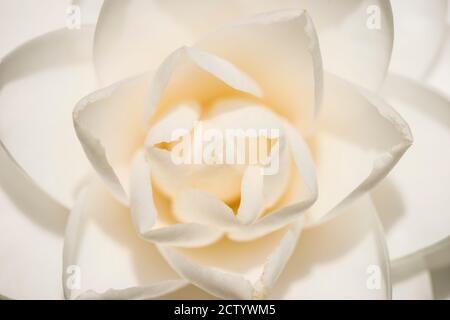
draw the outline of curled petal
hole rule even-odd
[[[296,9],[271,12],[250,17],[219,29],[198,42],[196,46],[226,59],[234,64],[259,82],[264,93],[264,99],[276,112],[289,119],[305,133],[309,133],[314,117],[319,112],[322,90],[322,65],[318,41],[311,19],[303,10]]]
[[[156,116],[166,109],[187,100],[193,100],[201,104],[209,101],[224,94],[228,90],[233,90],[255,96],[261,96],[261,90],[255,81],[228,61],[196,48],[183,47],[170,54],[159,67],[157,71],[150,87],[149,102],[146,108],[145,121],[148,121],[156,112]]]
[[[133,154],[143,143],[146,129],[142,124],[142,120],[146,94],[150,79],[150,74],[145,74],[115,84],[95,92],[80,100],[73,111],[73,121],[77,135],[89,160],[100,176],[121,203],[128,203],[127,186],[128,177],[121,174],[129,168]]]
[[[313,225],[334,216],[344,206],[371,189],[378,182],[388,174],[412,143],[412,136],[407,124],[398,113],[383,101],[364,90],[354,86],[334,76],[327,74],[326,79],[327,87],[320,127],[315,144],[315,152],[317,159],[318,183],[320,196],[308,214],[309,222]]]
[[[413,144],[399,164],[380,185],[373,190],[372,195],[375,204],[380,212],[382,221],[386,230],[386,235],[392,259],[399,258],[430,246],[446,238],[450,233],[450,215],[448,214],[449,200],[447,191],[450,187],[450,172],[447,167],[450,160],[450,107],[448,99],[444,97],[415,81],[400,76],[390,75],[382,91],[383,96],[398,110],[410,125],[413,131],[415,140]]]
[[[152,245],[137,237],[131,222],[129,211],[115,200],[99,181],[94,181],[82,191],[77,203],[72,211],[67,225],[64,246],[63,273],[65,298],[151,298],[171,292],[187,284],[185,280],[179,279],[161,257]]]
[[[191,221],[193,223],[168,224],[161,218],[162,212],[158,213],[158,209],[155,204],[151,180],[152,173],[150,164],[146,161],[144,152],[140,151],[135,154],[131,171],[130,188],[130,203],[134,226],[140,236],[144,239],[155,243],[185,247],[194,247],[207,245],[218,240],[223,234],[220,230],[197,222],[195,219]],[[175,213],[177,207],[175,206]]]
[[[13,163],[0,145],[0,254],[1,258],[0,269],[0,299],[8,298],[13,299],[63,299],[62,280],[62,270],[61,266],[64,229],[68,215],[68,210],[56,202],[40,189]]]
[[[342,299],[391,299],[391,288],[389,258],[382,228],[375,209],[368,195],[358,199],[343,209],[342,213],[334,219],[314,228],[303,230],[301,236],[289,262],[269,296],[272,299],[332,299],[338,296]]]
[[[89,170],[89,165],[73,132],[71,113],[76,101],[82,96],[95,89],[95,78],[91,64],[90,48],[94,30],[90,28],[82,28],[75,32],[62,29],[44,35],[24,44],[3,58],[0,64],[0,137],[2,143],[10,155],[32,180],[53,198],[66,207],[70,207],[73,203],[80,184]]]
[[[173,248],[159,246],[159,250],[171,266],[183,277],[212,295],[226,299],[261,299],[266,297],[286,264],[296,244],[302,226],[298,224],[276,234],[258,240],[254,243],[245,244],[232,242],[225,240],[211,247],[181,251]],[[264,246],[264,250],[255,250],[256,246]]]
[[[391,1],[393,10],[394,20],[395,36],[394,45],[390,67],[389,71],[411,78],[419,79],[427,74],[437,59],[445,39],[447,30],[446,17],[448,2],[447,0],[438,0],[433,2],[417,0],[410,1],[400,0]],[[420,46],[424,50],[417,50]]]

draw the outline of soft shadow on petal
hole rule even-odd
[[[139,238],[133,227],[129,210],[121,205],[110,195],[101,182],[96,179],[82,191],[77,203],[71,213],[66,230],[64,249],[64,288],[66,298],[90,299],[95,298],[124,299],[128,298],[133,299],[151,298],[171,292],[188,284],[185,280],[180,279],[171,269],[160,255],[154,246]],[[79,286],[74,286],[73,276],[79,276],[79,282],[74,282]],[[78,271],[77,275],[69,272],[75,267]]]
[[[0,139],[13,158],[38,185],[63,205],[69,206],[73,203],[79,183],[90,169],[74,133],[71,117],[72,109],[78,99],[95,88],[94,75],[90,57],[93,29],[84,28],[73,32],[69,30],[58,30],[35,39],[16,49],[0,62]]]
[[[435,58],[427,73],[425,80],[425,82],[435,88],[441,92],[448,98],[450,98],[450,73],[447,71],[450,70],[450,25],[447,25],[445,41],[442,44],[440,51]]]
[[[312,229],[303,231],[292,257],[269,298],[277,299],[390,299],[389,259],[386,249],[383,233],[374,208],[369,197],[365,196],[342,208],[342,213],[334,219]]]
[[[71,0],[71,3],[76,6],[79,6],[81,11],[81,23],[84,25],[96,25],[104,0]]]
[[[393,43],[394,33],[392,11],[390,1],[380,0],[348,0],[344,1],[314,0],[293,0],[297,5],[307,10],[317,30],[323,58],[324,69],[337,75],[353,83],[370,90],[377,90],[382,83],[389,66]]]
[[[2,41],[0,48],[0,58],[18,46],[34,38],[38,37],[47,33],[64,27],[66,23],[64,14],[70,0],[47,0],[44,4],[40,2],[25,0],[17,0],[15,1],[2,1],[0,4],[0,12],[2,12],[2,18],[0,21],[0,38]]]
[[[433,245],[414,253],[392,261],[392,278],[394,286],[394,298],[399,299],[448,299],[450,295],[450,237],[447,238]]]
[[[196,46],[226,59],[258,81],[264,94],[264,102],[276,112],[290,121],[305,134],[311,133],[314,118],[319,112],[322,95],[323,79],[321,54],[317,37],[312,20],[306,12],[300,9],[291,9],[270,12],[246,18],[220,28],[214,32],[210,33],[197,42]]]
[[[421,0],[391,0],[394,18],[395,37],[391,64],[389,70],[407,77],[418,79],[426,75],[428,69],[436,58],[442,48],[446,35],[446,19],[448,0],[425,1]]]
[[[391,104],[405,119],[410,126],[414,136],[414,143],[402,159],[398,166],[388,176],[391,183],[395,185],[396,191],[395,197],[400,199],[403,204],[402,212],[393,225],[386,229],[387,233],[387,240],[392,258],[398,258],[431,245],[447,237],[450,233],[450,223],[448,190],[450,189],[450,108],[449,101],[431,90],[412,80],[408,80],[400,76],[390,75],[387,80],[382,93]],[[374,192],[379,193],[386,189],[386,184],[381,184]],[[377,200],[376,206],[381,207],[384,205]],[[382,215],[384,225],[389,223]]]
[[[319,192],[318,199],[311,209],[308,215],[312,224],[320,223],[335,216],[342,206],[370,190],[389,173],[412,143],[412,136],[407,123],[402,119],[400,115],[382,100],[365,90],[330,74],[326,74],[324,106],[315,140],[315,150]]]
[[[4,149],[0,147],[0,255],[1,259],[0,268],[0,295],[15,299],[63,299],[61,275],[62,276],[61,268],[63,236],[68,213],[66,209],[58,204],[32,182],[11,160],[6,154]]]
[[[153,173],[152,165],[147,161],[144,151],[140,151],[135,154],[131,170],[130,187],[130,203],[133,222],[135,229],[141,238],[154,243],[184,247],[195,247],[208,245],[218,240],[224,234],[219,229],[203,224],[205,221],[189,221],[189,223],[167,223],[164,218],[165,210],[169,210],[171,214],[172,209],[169,203],[169,208],[164,208],[156,205],[151,178]]]
[[[253,0],[197,0],[193,1],[159,0],[133,0],[131,1],[109,1],[105,4],[99,19],[95,48],[96,66],[103,81],[116,81],[122,77],[138,72],[142,67],[153,68],[161,63],[165,56],[178,47],[191,44],[213,30],[227,23],[260,13],[283,9],[306,9],[317,27],[321,45],[324,49],[324,61],[326,68],[368,88],[375,89],[383,79],[389,63],[393,39],[392,12],[388,1],[380,0],[350,0],[342,1],[316,0],[271,0],[267,1]],[[372,24],[376,29],[367,27],[368,21],[380,18]],[[266,49],[272,46],[267,42]]]
[[[143,121],[153,123],[169,110],[186,101],[194,101],[203,107],[217,98],[222,98],[228,95],[244,95],[250,97],[261,97],[263,94],[259,85],[256,81],[229,61],[204,51],[197,48],[181,47],[170,54],[158,68],[150,86],[148,106],[147,104]]]
[[[287,228],[250,242],[235,242],[228,239],[224,239],[210,246],[196,249],[184,249],[159,246],[160,251],[170,265],[184,278],[212,295],[226,299],[261,299],[266,298],[287,263],[296,244],[301,231],[301,222]]]
[[[151,80],[151,75],[146,73],[120,82],[92,93],[79,101],[73,112],[73,121],[77,135],[89,160],[100,176],[117,198],[123,203],[128,203],[128,172],[134,152],[143,145],[146,131],[143,121],[143,117],[147,91]]]

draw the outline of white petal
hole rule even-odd
[[[238,225],[238,221],[235,217],[232,209],[220,200],[201,190],[189,189],[185,189],[173,200],[173,207],[174,215],[181,221],[186,222],[203,223],[214,226],[218,228],[232,228]]]
[[[389,263],[383,235],[375,210],[368,197],[362,197],[342,210],[342,214],[330,221],[315,228],[303,231],[292,257],[274,288],[269,298],[274,299],[385,299],[390,297]]]
[[[95,25],[97,22],[104,0],[71,0],[72,4],[72,5],[79,6],[80,10],[80,18],[82,24],[87,25],[92,24],[90,25]]]
[[[163,118],[152,126],[147,134],[145,144],[146,147],[153,147],[159,143],[168,142],[173,142],[180,138],[179,136],[173,136],[174,132],[177,130],[189,132],[194,126],[199,117],[199,109],[198,105],[190,103],[192,104],[183,104],[176,107],[176,109],[168,114]]]
[[[219,57],[195,48],[181,47],[167,57],[157,70],[150,88],[149,98],[149,102],[146,108],[146,120],[150,119],[156,112],[156,116],[164,112],[165,108],[169,108],[185,101],[195,101],[200,104],[211,101],[213,99],[219,97],[229,90],[233,90],[255,96],[261,96],[261,91],[257,83],[231,63]]]
[[[235,242],[228,240],[223,240],[211,246],[199,249],[180,250],[168,247],[159,247],[161,252],[171,266],[182,276],[212,295],[226,299],[258,299],[265,298],[289,259],[295,245],[301,229],[301,225],[296,225],[287,230],[283,230],[252,242]]]
[[[450,97],[450,86],[448,85],[450,82],[450,75],[448,71],[450,68],[450,26],[447,27],[445,42],[441,44],[441,48],[429,71],[427,75],[426,83],[430,84],[430,85],[443,93],[447,98]],[[448,9],[450,11],[450,5]]]
[[[142,121],[147,92],[151,77],[149,73],[114,84],[89,95],[78,102],[73,113],[74,126],[79,139],[90,162],[113,193],[121,202],[127,203],[127,176],[120,173],[127,172],[134,152],[143,145],[146,130]]]
[[[250,282],[235,274],[223,272],[218,270],[201,266],[191,262],[180,254],[166,247],[160,247],[161,253],[171,266],[183,277],[210,293],[225,299],[250,299],[253,294],[253,288]]]
[[[401,299],[448,299],[450,284],[449,276],[450,262],[450,236],[445,239],[433,245],[414,253],[392,261],[392,277],[394,284],[394,298]]]
[[[391,0],[394,17],[395,38],[391,64],[389,70],[407,77],[418,79],[426,75],[436,58],[446,36],[446,28],[447,0],[426,1],[422,0]]]
[[[392,258],[398,258],[434,244],[450,235],[450,221],[449,208],[450,204],[447,190],[450,190],[450,172],[448,168],[450,161],[450,106],[448,100],[415,82],[396,76],[390,76],[387,80],[383,93],[394,107],[402,114],[410,125],[416,141],[396,168],[390,174],[387,181],[381,184],[374,192],[374,201],[380,212],[387,234],[387,239]]]
[[[65,11],[71,0],[45,0],[45,2],[38,2],[26,0],[17,0],[15,1],[3,1],[0,5],[0,10],[2,13],[2,18],[0,22],[0,37],[2,40],[2,44],[0,47],[0,58],[4,57],[6,53],[28,41],[52,31],[65,27],[66,23]]]
[[[321,97],[322,81],[322,67],[319,46],[312,21],[303,10],[283,10],[257,15],[223,27],[210,34],[198,42],[196,46],[226,59],[258,81],[264,93],[264,101],[279,114],[289,119],[304,132],[309,132],[315,114],[319,111]]]
[[[67,225],[64,249],[64,286],[66,298],[150,298],[168,293],[185,285],[186,281],[179,279],[161,257],[155,247],[139,238],[133,228],[129,211],[113,199],[100,182],[96,181],[83,190],[76,205],[72,211]],[[72,282],[74,276],[79,276],[79,287],[68,287]],[[71,274],[72,269],[75,265],[77,272]]]
[[[412,143],[412,137],[407,124],[392,108],[383,101],[364,90],[354,86],[336,77],[327,74],[323,113],[313,152],[316,158],[318,176],[319,198],[308,214],[309,222],[314,224],[334,216],[341,206],[370,190],[378,182],[385,177]]]
[[[286,134],[287,143],[295,165],[295,175],[294,180],[298,185],[288,187],[288,191],[292,192],[267,214],[262,217],[251,225],[241,227],[230,232],[227,236],[236,241],[248,241],[278,229],[300,218],[303,222],[303,215],[308,208],[316,201],[318,194],[317,190],[316,171],[314,163],[308,146],[296,129],[287,123],[284,123],[284,131]]]
[[[262,211],[264,203],[264,196],[263,192],[264,188],[264,178],[261,172],[261,168],[257,166],[249,166],[246,170],[242,179],[241,188],[241,198],[239,207],[237,213],[236,218],[242,223],[247,224],[253,222],[259,215]]]
[[[83,28],[74,32],[67,30],[59,30],[35,39],[18,48],[2,60],[0,66],[0,139],[14,159],[37,184],[57,201],[66,206],[71,206],[80,183],[89,169],[89,165],[74,134],[71,117],[72,108],[81,96],[94,89],[95,84],[93,70],[90,63],[91,42],[94,30]]]
[[[158,207],[155,201],[151,179],[153,173],[151,169],[151,165],[147,162],[143,151],[138,151],[134,157],[133,164],[131,170],[131,177],[130,182],[131,186],[130,197],[130,203],[134,226],[139,235],[144,239],[154,243],[179,246],[182,247],[194,247],[207,245],[216,241],[224,234],[221,231],[215,228],[202,224],[202,221],[190,220],[189,223],[174,224],[173,220],[165,223],[163,215],[168,213],[162,211],[170,211],[171,215],[173,209],[175,214],[177,207],[173,208],[164,208],[161,205]]]
[[[307,10],[316,28],[319,38],[323,60],[324,69],[360,86],[370,90],[377,90],[382,83],[389,66],[392,49],[394,34],[392,11],[389,1],[378,0],[333,1],[325,0],[293,0],[297,5]]]
[[[151,69],[158,65],[170,52],[183,45],[188,45],[220,26],[249,16],[268,11],[291,8],[306,9],[317,27],[324,58],[324,64],[327,69],[337,73],[354,82],[369,88],[377,87],[381,82],[389,64],[393,37],[392,14],[389,2],[382,0],[347,1],[311,0],[270,0],[266,1],[254,0],[230,0],[226,1],[198,0],[189,2],[173,0],[131,0],[106,3],[99,20],[95,51],[98,69],[102,78],[113,81],[137,72],[142,72],[142,67]],[[371,29],[367,27],[367,22],[380,17],[380,29]],[[270,43],[265,43],[264,48],[271,49]]]
[[[61,265],[64,229],[68,214],[67,210],[52,200],[29,180],[9,159],[2,148],[0,148],[0,262],[0,297],[7,297],[13,299],[63,299],[62,274]]]

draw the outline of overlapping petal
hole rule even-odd
[[[338,297],[342,299],[389,299],[391,295],[391,289],[389,260],[382,230],[376,211],[368,196],[364,196],[342,209],[342,213],[335,218],[318,227],[303,231],[290,260],[269,297],[273,299],[334,299]]]
[[[0,151],[0,258],[0,297],[15,299],[63,299],[62,282],[62,270],[61,266],[64,229],[68,213],[67,209],[57,203],[35,185],[11,160],[1,146]]]
[[[414,81],[398,76],[391,75],[388,79],[382,93],[410,124],[416,141],[396,168],[378,188],[374,190],[373,197],[376,205],[379,209],[383,223],[385,227],[390,251],[393,259],[401,257],[432,245],[443,239],[449,235],[450,217],[448,213],[449,200],[447,191],[450,187],[449,183],[450,179],[448,165],[450,158],[450,139],[449,135],[450,115],[449,103],[447,99]]]
[[[66,206],[72,205],[78,188],[89,169],[89,165],[74,134],[71,118],[73,106],[80,97],[95,89],[95,81],[91,61],[91,43],[94,29],[83,28],[74,32],[62,29],[37,38],[16,49],[0,62],[0,139],[12,157],[38,185],[60,203]]]
[[[381,99],[368,92],[332,75],[326,74],[324,106],[320,121],[320,128],[316,136],[313,148],[316,159],[318,176],[319,198],[309,212],[309,223],[314,224],[334,216],[340,207],[344,206],[371,189],[383,178],[388,174],[412,143],[412,136],[407,123],[402,119],[400,115]]]
[[[66,298],[88,299],[93,298],[124,298],[135,299],[152,298],[169,293],[182,287],[188,283],[182,279],[179,279],[162,258],[154,246],[139,238],[133,227],[130,212],[113,198],[101,182],[94,180],[87,188],[83,190],[70,216],[66,229],[64,245],[64,288]]]
[[[392,14],[389,2],[381,0],[354,0],[342,2],[331,2],[327,0],[274,0],[266,1],[252,0],[242,1],[238,0],[224,1],[197,0],[189,3],[176,0],[152,0],[135,0],[126,2],[120,1],[106,1],[99,19],[95,48],[96,67],[103,81],[111,83],[125,76],[129,76],[138,71],[143,67],[151,69],[160,64],[166,55],[182,45],[190,45],[207,33],[227,23],[260,13],[283,9],[306,9],[317,28],[324,56],[324,65],[329,71],[337,73],[347,79],[371,89],[377,88],[383,79],[389,63],[393,38]],[[130,58],[125,61],[121,58],[125,56]]]

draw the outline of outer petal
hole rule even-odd
[[[14,159],[34,181],[60,203],[67,206],[72,204],[79,184],[87,173],[89,166],[74,134],[71,122],[71,111],[77,100],[84,94],[94,89],[95,83],[90,54],[93,29],[83,28],[73,32],[69,30],[59,30],[35,39],[17,49],[3,59],[0,65],[0,139]]]
[[[81,192],[78,202],[71,213],[66,230],[64,250],[64,288],[66,298],[131,298],[135,299],[150,298],[171,292],[187,284],[184,280],[179,279],[167,265],[153,246],[138,238],[133,228],[129,211],[113,199],[99,181],[93,183]],[[76,273],[71,274],[75,269]]]
[[[269,297],[275,299],[385,299],[390,297],[389,257],[388,257],[381,226],[378,220],[376,211],[371,203],[368,196],[359,199],[342,209],[342,214],[330,221],[315,228],[304,231],[288,265],[275,286],[273,292]]]
[[[427,248],[393,261],[392,264],[392,277],[394,284],[394,298],[401,299],[448,299],[450,291],[450,280],[449,276],[450,264],[450,237],[447,238]]]
[[[260,97],[262,93],[258,83],[230,62],[212,54],[196,48],[181,47],[170,54],[158,68],[151,84],[149,95],[149,102],[146,108],[146,116],[145,121],[152,120],[153,122],[170,107],[176,106],[180,103],[187,101],[192,100],[200,104],[205,104],[216,98],[220,97],[231,91],[236,94],[246,94],[252,97]]]
[[[450,68],[450,21],[449,21],[447,25],[446,36],[445,40],[442,44],[440,51],[429,71],[427,76],[426,82],[443,93],[448,99],[450,96],[450,86],[448,85],[450,82],[450,75],[448,71]],[[448,19],[450,20],[450,14]]]
[[[316,157],[316,163],[318,174],[319,197],[309,213],[310,223],[314,224],[334,216],[342,206],[367,192],[378,182],[385,177],[412,143],[412,136],[408,126],[398,113],[383,101],[364,90],[328,74],[326,78],[326,86],[322,118],[313,150]]]
[[[346,78],[369,88],[377,87],[381,82],[389,63],[393,38],[392,15],[389,2],[382,0],[354,0],[342,2],[333,2],[326,0],[271,0],[267,1],[253,0],[231,0],[227,1],[215,0],[198,0],[189,2],[176,0],[135,0],[131,1],[110,1],[106,3],[99,20],[95,51],[97,70],[104,81],[114,81],[121,77],[135,73],[143,66],[152,68],[160,63],[164,57],[176,48],[182,45],[190,44],[220,26],[247,16],[269,11],[290,8],[307,9],[317,27],[321,44],[324,49],[324,62],[327,69],[340,74]],[[375,14],[375,19],[380,18],[380,29],[369,29],[366,22]],[[125,62],[122,57],[128,57]]]
[[[127,203],[128,177],[128,171],[134,152],[143,145],[146,129],[142,121],[146,99],[146,93],[150,83],[151,75],[145,74],[118,83],[100,90],[89,95],[78,102],[73,113],[73,119],[76,132],[87,156],[98,173],[116,197],[123,203]]]
[[[419,79],[427,74],[437,58],[445,39],[447,27],[446,22],[447,7],[448,3],[447,0],[426,1],[422,0],[391,0],[394,17],[395,38],[390,71],[407,77]]]
[[[3,1],[0,5],[0,10],[2,13],[2,18],[0,22],[0,37],[2,41],[0,48],[0,57],[2,58],[10,51],[28,41],[34,38],[64,27],[65,25],[65,11],[71,0],[46,0],[39,2],[27,0],[18,0],[16,1]]]
[[[15,299],[62,299],[63,295],[61,278],[62,274],[61,264],[64,229],[68,213],[66,209],[56,203],[30,181],[17,166],[10,161],[3,148],[0,148],[0,279],[0,297]]]
[[[104,0],[71,0],[72,4],[80,7],[81,19],[81,23],[86,25],[90,24],[95,25],[97,22]]]
[[[448,100],[441,97],[432,91],[416,83],[397,76],[390,76],[386,83],[383,93],[391,103],[405,118],[411,126],[415,137],[415,142],[398,166],[389,176],[387,181],[383,183],[374,191],[373,198],[380,212],[383,223],[387,232],[387,239],[392,257],[397,258],[434,244],[450,235],[450,220],[448,191],[450,187],[450,171],[448,167],[450,160],[450,108]]]

